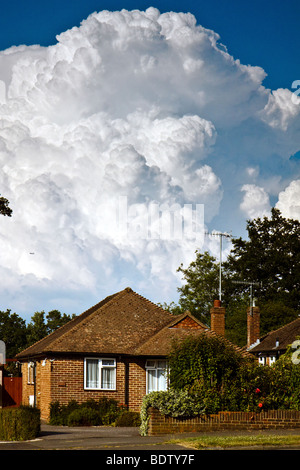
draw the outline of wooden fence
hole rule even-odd
[[[2,382],[2,407],[19,407],[22,402],[22,377],[3,377]]]

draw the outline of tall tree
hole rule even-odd
[[[180,293],[179,303],[181,312],[188,310],[203,322],[209,323],[209,312],[215,298],[218,298],[218,289],[219,269],[215,258],[207,252],[201,253],[197,250],[196,253],[196,259],[185,269],[182,264],[177,271],[183,273],[184,284],[177,289]]]
[[[31,321],[27,327],[27,336],[28,346],[38,341],[54,331],[68,322],[76,315],[72,314],[74,315],[61,314],[61,312],[57,310],[51,310],[46,316],[46,322],[45,319],[45,311],[37,312],[31,317]]]
[[[31,321],[27,326],[27,338],[28,346],[32,345],[33,344],[41,339],[47,335],[47,328],[45,322],[45,313],[46,312],[42,311],[40,312],[36,312],[32,315],[31,320]]]
[[[76,316],[74,315],[68,315],[64,313],[62,315],[61,312],[57,310],[53,310],[49,312],[48,313],[46,317],[47,321],[46,327],[47,329],[47,334],[51,333],[68,322],[73,318]]]
[[[6,358],[14,358],[16,354],[26,347],[26,322],[20,317],[15,313],[11,313],[11,309],[6,311],[0,311],[0,339],[5,342],[6,348]]]
[[[258,218],[247,222],[248,240],[237,239],[233,239],[233,248],[224,266],[235,272],[237,277],[243,281],[256,282],[262,285],[256,288],[256,295],[261,303],[272,301],[282,301],[286,306],[296,310],[300,310],[300,222],[296,220],[283,218],[279,210],[272,208],[271,217]],[[240,290],[244,290],[245,287],[240,286]]]

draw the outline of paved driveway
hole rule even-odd
[[[41,432],[38,438],[34,440],[22,442],[0,442],[0,454],[2,450],[70,450],[104,450],[112,453],[120,451],[149,451],[157,454],[161,451],[173,451],[177,454],[195,453],[195,450],[174,444],[167,443],[170,439],[177,438],[182,436],[187,437],[201,435],[196,433],[180,435],[148,436],[144,437],[140,436],[139,428],[102,426],[98,427],[75,427],[53,426],[41,424]],[[282,429],[280,430],[248,431],[249,435],[258,434],[295,434],[299,435],[300,429]],[[209,433],[215,435],[220,434],[224,435],[241,434],[247,433],[247,431],[219,431]],[[300,446],[294,447],[294,449],[300,450]]]
[[[127,427],[112,427],[108,426],[92,427],[70,427],[45,425],[41,424],[41,432],[38,438],[34,440],[22,442],[0,442],[0,452],[3,450],[151,450],[154,446],[156,451],[159,449],[163,450],[184,449],[180,446],[171,444],[166,445],[165,442],[174,436],[150,436],[142,437],[139,432],[139,428]]]

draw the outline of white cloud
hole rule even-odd
[[[279,193],[278,201],[276,204],[276,208],[278,208],[281,212],[284,217],[289,218],[295,219],[300,221],[300,179],[291,182],[284,190]]]
[[[234,208],[227,213],[220,207],[229,200],[241,205],[247,216],[256,216],[269,210],[269,201],[262,166],[278,148],[283,159],[299,150],[298,109],[284,101],[285,90],[271,93],[261,85],[266,73],[259,67],[245,66],[231,56],[219,43],[219,35],[200,26],[191,14],[168,13],[160,14],[154,7],[144,11],[101,12],[90,15],[82,24],[58,35],[57,44],[49,47],[31,46],[14,47],[0,53],[0,78],[3,82],[0,104],[0,192],[8,198],[14,211],[12,219],[0,218],[2,296],[2,308],[19,308],[27,312],[31,308],[59,307],[55,302],[80,310],[103,296],[129,284],[155,301],[164,301],[169,295],[174,298],[178,281],[176,269],[181,262],[187,263],[193,259],[197,241],[185,238],[181,240],[147,240],[120,236],[116,222],[116,210],[120,197],[126,197],[137,225],[152,204],[205,204],[205,224],[236,220]],[[250,182],[257,186],[243,186],[244,198],[241,203],[240,186]]]
[[[281,129],[286,131],[289,126],[297,119],[299,127],[300,104],[295,97],[294,93],[287,89],[279,89],[273,91],[269,96],[268,102],[262,114],[264,120],[272,127]]]
[[[241,210],[251,219],[270,215],[270,210],[271,208],[268,194],[266,192],[263,187],[259,187],[253,184],[245,184],[241,189],[244,193],[243,199],[240,205]]]

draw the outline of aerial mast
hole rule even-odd
[[[219,237],[220,254],[219,273],[219,299],[221,302],[222,298],[222,242],[223,238],[232,238],[232,235],[226,232],[222,233],[223,232],[216,232],[210,233],[206,232],[206,235],[217,236]]]
[[[250,314],[252,315],[254,299],[253,298],[253,286],[261,287],[262,285],[262,283],[255,282],[241,281],[232,281],[233,283],[238,284],[242,284],[250,286]]]

